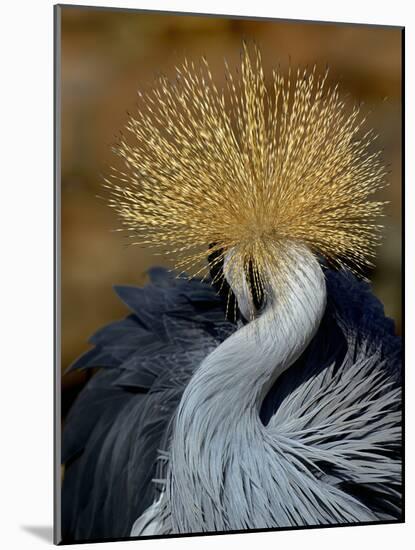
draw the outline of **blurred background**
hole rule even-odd
[[[284,67],[300,65],[317,65],[323,72],[329,64],[329,79],[339,84],[349,103],[364,102],[364,111],[370,111],[369,123],[380,135],[379,145],[384,148],[384,158],[390,169],[390,185],[381,196],[390,202],[385,220],[384,242],[379,251],[376,268],[370,275],[376,295],[383,301],[387,315],[395,320],[397,332],[401,332],[401,29],[356,25],[324,24],[165,14],[157,13],[72,8],[62,7],[61,77],[62,114],[62,371],[88,348],[87,338],[101,326],[127,314],[127,310],[111,290],[114,284],[142,285],[145,281],[147,268],[157,263],[150,250],[128,247],[122,233],[113,231],[120,226],[114,213],[98,195],[103,195],[103,178],[115,160],[110,148],[127,119],[127,111],[138,103],[136,91],[150,88],[158,72],[173,75],[175,66],[185,58],[197,60],[205,54],[220,87],[224,79],[224,57],[232,68],[238,65],[242,39],[254,40],[260,46],[266,74],[279,63]],[[75,373],[62,377],[63,416],[85,381],[85,374]]]

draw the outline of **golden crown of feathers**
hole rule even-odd
[[[364,131],[365,121],[357,107],[348,109],[340,97],[337,87],[329,87],[326,73],[319,77],[315,69],[290,71],[285,78],[278,70],[273,70],[271,87],[267,89],[259,50],[244,46],[241,55],[241,69],[234,74],[226,67],[226,89],[218,89],[205,58],[197,65],[186,61],[176,69],[177,77],[173,82],[162,75],[149,93],[141,94],[143,106],[138,114],[130,118],[115,150],[125,162],[126,170],[114,170],[106,181],[111,193],[110,203],[118,212],[126,229],[133,232],[135,243],[160,248],[174,256],[176,269],[185,270],[207,256],[207,251],[216,252],[216,262],[232,249],[232,261],[242,269],[250,269],[260,288],[269,264],[281,266],[289,264],[290,246],[296,243],[305,244],[314,252],[340,265],[348,264],[357,269],[371,262],[380,227],[376,222],[384,203],[369,200],[369,196],[384,186],[386,171],[378,151],[372,152],[372,143],[376,137],[372,130]]]

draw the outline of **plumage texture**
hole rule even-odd
[[[62,460],[66,467],[62,493],[63,538],[73,540],[128,536],[134,521],[153,502],[158,486],[150,480],[158,476],[156,466],[159,449],[167,450],[167,429],[184,388],[195,369],[205,356],[237,328],[224,319],[223,305],[211,287],[198,282],[178,279],[164,270],[155,268],[149,271],[151,283],[144,288],[128,287],[116,287],[116,292],[132,312],[126,319],[112,323],[96,333],[90,340],[94,347],[72,365],[71,370],[100,368],[77,398],[66,420],[63,433]]]
[[[322,269],[310,251],[300,248],[291,251],[297,267],[290,277],[291,292],[281,304],[277,291],[270,299],[259,316],[229,337],[202,361],[183,393],[174,422],[164,504],[161,515],[164,533],[219,531],[365,521],[380,519],[373,510],[336,486],[337,471],[345,470],[359,485],[381,483],[390,488],[399,485],[400,465],[381,453],[388,453],[389,443],[397,449],[400,439],[399,412],[394,411],[395,401],[400,395],[400,387],[384,392],[385,377],[378,370],[382,368],[380,353],[373,341],[363,339],[355,355],[356,330],[349,326],[351,338],[339,376],[333,376],[333,366],[328,364],[322,379],[315,371],[310,382],[288,396],[266,426],[260,421],[259,410],[272,382],[278,380],[306,349],[320,324],[326,306],[326,287]],[[327,472],[332,479],[327,483]]]
[[[138,244],[151,245],[171,254],[178,269],[198,263],[210,253],[210,268],[229,285],[242,320],[236,326],[226,320],[227,306],[203,281],[175,282],[160,271],[151,272],[153,283],[144,289],[120,288],[118,292],[135,314],[102,330],[92,340],[96,347],[74,367],[102,367],[79,397],[67,421],[64,438],[64,533],[76,539],[137,535],[183,533],[400,519],[400,418],[399,339],[366,285],[341,268],[345,263],[355,270],[372,260],[382,205],[369,199],[384,183],[385,171],[378,152],[372,150],[373,132],[364,130],[358,107],[348,112],[336,88],[330,88],[314,69],[285,77],[274,71],[271,91],[267,91],[258,50],[252,58],[244,46],[239,78],[228,72],[228,94],[218,90],[205,60],[200,68],[185,62],[173,84],[163,77],[153,91],[144,96],[143,110],[127,124],[132,144],[122,136],[117,150],[125,162],[127,172],[116,172],[108,181],[112,204]],[[322,257],[331,260],[341,271],[331,271],[322,266]]]
[[[101,367],[78,397],[65,424],[62,457],[66,467],[62,493],[63,540],[128,537],[133,524],[158,497],[164,485],[151,480],[165,477],[171,420],[190,378],[205,356],[238,328],[225,320],[225,303],[219,300],[211,286],[199,281],[177,280],[164,270],[156,269],[150,272],[152,283],[143,288],[123,287],[121,294],[133,313],[126,318],[100,330],[91,340],[95,347],[73,365],[73,369]],[[275,433],[286,448],[295,443],[289,452],[295,457],[301,455],[313,457],[317,467],[309,468],[317,480],[323,478],[327,487],[343,491],[361,505],[351,501],[351,509],[366,515],[362,506],[370,509],[373,518],[399,520],[401,516],[400,438],[400,339],[394,335],[394,322],[384,317],[382,304],[372,295],[368,284],[357,281],[351,273],[326,270],[327,308],[316,335],[299,359],[278,379],[265,397],[260,413],[262,421],[266,426],[275,413]],[[344,431],[330,435],[335,415],[343,419]],[[367,354],[366,342],[371,342],[375,350],[376,361],[362,360]],[[355,456],[359,438],[365,447],[359,448],[374,455]],[[347,467],[336,466],[332,459],[336,454],[347,461]],[[377,397],[362,410],[370,395]],[[337,397],[327,406],[331,392]],[[285,463],[292,470],[298,462]]]
[[[268,285],[265,280],[269,273],[282,289],[289,285],[292,262],[291,245],[298,242],[339,265],[346,264],[356,269],[371,262],[379,235],[378,217],[382,211],[383,203],[369,200],[376,191],[385,185],[385,168],[373,143],[376,137],[373,131],[367,129],[359,107],[347,108],[337,88],[327,85],[327,73],[319,77],[316,69],[292,71],[285,77],[276,69],[270,78],[271,86],[267,88],[259,51],[244,46],[239,75],[227,68],[227,90],[218,89],[205,58],[198,67],[187,61],[176,69],[176,81],[170,81],[162,75],[150,92],[143,94],[139,112],[131,117],[116,149],[125,164],[125,170],[115,171],[107,182],[112,197],[110,201],[136,244],[147,245],[168,253],[177,269],[188,268],[205,261],[207,246],[218,253],[218,262],[232,249],[231,261],[237,271],[253,270],[252,284],[261,295]]]

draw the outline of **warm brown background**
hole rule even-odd
[[[399,333],[401,325],[401,32],[398,28],[236,19],[72,8],[62,8],[62,352],[62,369],[66,368],[79,354],[88,349],[87,338],[99,327],[126,314],[126,310],[111,290],[113,284],[141,284],[145,279],[145,270],[156,262],[150,251],[143,251],[135,247],[127,248],[121,233],[111,231],[119,226],[114,214],[97,195],[102,194],[103,177],[114,159],[110,148],[115,136],[126,121],[126,111],[134,107],[137,99],[136,90],[149,88],[158,72],[173,74],[173,67],[185,58],[198,60],[205,53],[217,79],[224,79],[223,60],[225,57],[231,67],[237,65],[242,39],[255,40],[260,47],[266,70],[276,65],[288,66],[290,56],[292,66],[317,63],[322,72],[329,64],[331,80],[339,83],[351,102],[365,101],[365,109],[372,111],[369,123],[378,131],[386,162],[390,164],[390,185],[383,195],[390,203],[387,214],[384,244],[380,250],[376,270],[371,275],[375,292],[384,303],[387,314],[395,319]],[[64,410],[83,381],[83,375],[74,374],[63,377]]]

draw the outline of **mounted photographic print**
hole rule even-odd
[[[402,481],[401,261],[402,81],[401,67],[403,29],[398,27],[63,6],[55,7],[56,237],[56,403],[55,542],[63,544],[153,537],[403,522]]]

